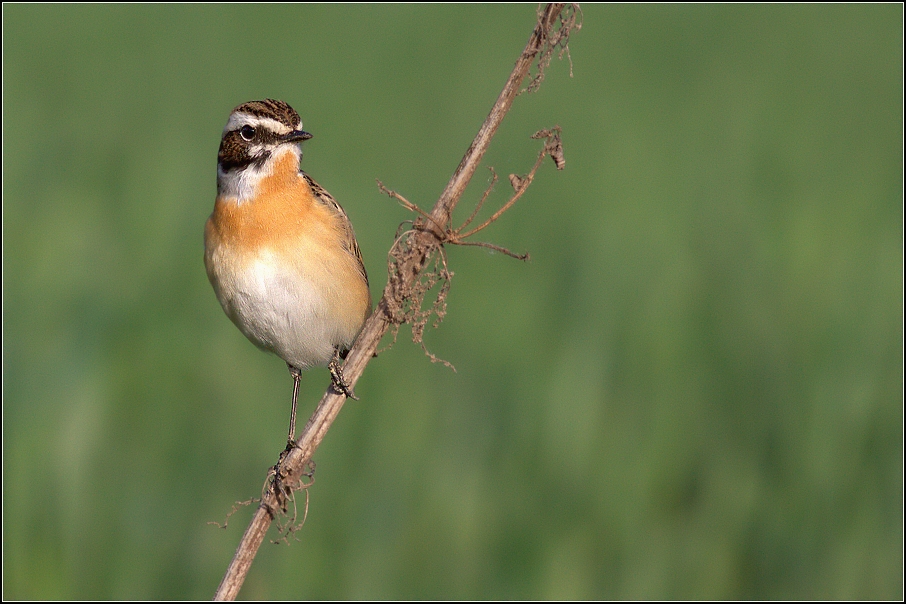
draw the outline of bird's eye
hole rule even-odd
[[[254,137],[256,132],[255,128],[249,125],[244,125],[239,131],[242,138],[247,141],[251,141]]]

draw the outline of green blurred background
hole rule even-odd
[[[533,256],[527,264],[476,248],[448,249],[453,281],[446,321],[426,334],[427,347],[458,370],[431,363],[404,331],[396,345],[372,362],[319,451],[308,522],[291,546],[264,544],[240,596],[246,599],[903,598],[903,8],[890,6],[585,6],[583,28],[571,40],[573,79],[568,61],[553,61],[540,92],[518,98],[485,160],[503,177],[485,215],[506,198],[506,174],[527,172],[540,146],[528,138],[537,129],[561,125],[567,161],[564,173],[547,161],[516,208],[480,237]],[[217,529],[235,501],[255,496],[283,445],[292,383],[282,362],[249,344],[220,310],[202,267],[202,228],[214,202],[216,150],[227,115],[240,102],[266,97],[285,99],[299,111],[315,139],[305,144],[304,168],[343,204],[355,225],[376,298],[386,282],[385,255],[407,212],[377,190],[375,178],[426,208],[433,205],[499,92],[534,24],[535,5],[439,6],[3,5],[3,597],[10,599],[206,599],[212,597],[252,512],[247,507]],[[309,415],[330,377],[319,368],[304,378],[300,413]],[[483,166],[458,214],[464,219],[489,178]]]

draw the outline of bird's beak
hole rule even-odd
[[[282,142],[287,143],[303,142],[304,141],[313,138],[313,135],[305,131],[299,130],[295,130],[282,136]]]

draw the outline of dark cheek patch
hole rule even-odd
[[[243,140],[238,131],[231,131],[225,135],[221,143],[218,155],[218,163],[225,172],[236,169],[241,169],[252,164],[263,164],[270,155],[270,152],[266,152],[256,157],[252,157],[249,151],[250,146],[248,142]],[[264,141],[256,141],[256,144],[267,143],[269,137],[265,137]]]

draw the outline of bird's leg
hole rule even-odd
[[[331,374],[332,380],[332,385],[335,391],[348,397],[354,400],[359,400],[352,389],[347,383],[343,375],[341,364],[341,357],[339,347],[335,347],[333,356],[328,364],[328,368]]]
[[[297,399],[301,377],[301,370],[287,363],[289,371],[294,381],[290,422],[288,434],[287,450],[292,449],[295,445],[295,429],[296,413]]]

